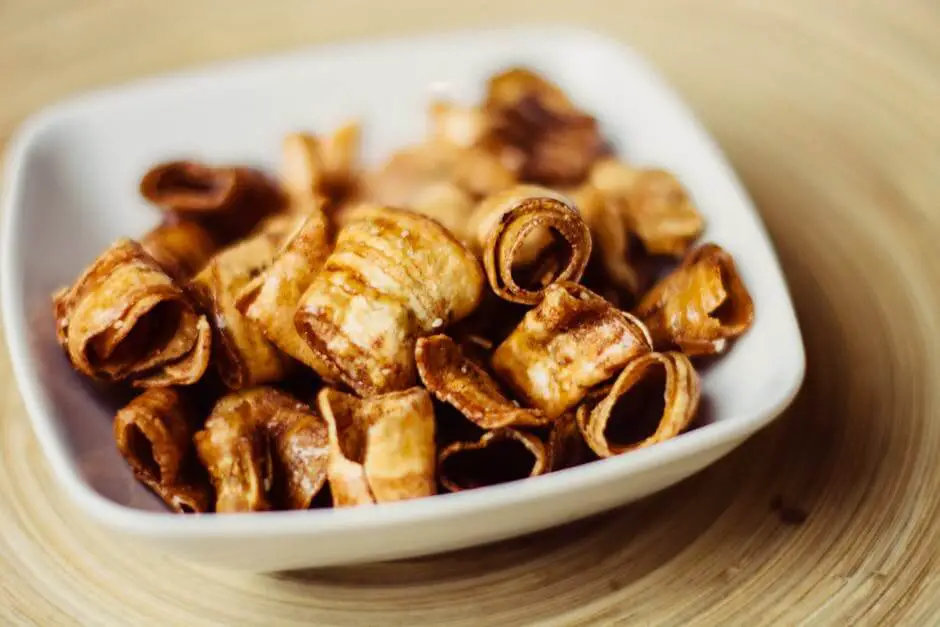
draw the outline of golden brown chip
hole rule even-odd
[[[484,108],[491,129],[483,143],[502,156],[505,163],[518,160],[520,180],[552,185],[569,185],[581,183],[587,176],[593,163],[607,150],[596,119],[577,109],[562,91],[544,78],[525,68],[511,68],[492,77],[489,82]]]
[[[575,411],[569,411],[556,419],[552,424],[547,443],[548,453],[551,470],[554,471],[576,466],[588,462],[592,457],[592,453],[585,441],[577,422]]]
[[[309,208],[308,198],[320,197],[336,202],[353,189],[359,176],[360,128],[359,123],[346,123],[329,136],[317,136],[307,133],[291,133],[283,139],[283,159],[281,179],[290,200],[290,209],[303,212]]]
[[[460,346],[445,334],[418,339],[416,350],[418,372],[424,385],[438,400],[451,404],[472,422],[485,429],[513,426],[536,426],[545,424],[548,420],[540,411],[521,407],[506,397],[495,380],[479,365],[464,356]]]
[[[143,177],[140,183],[140,193],[146,199],[167,211],[180,214],[195,214],[205,212],[223,212],[233,207],[239,199],[242,191],[238,169],[231,167],[214,167],[194,161],[173,161],[159,164],[150,169]]]
[[[412,212],[389,209],[378,209],[361,213],[339,233],[335,249],[302,298],[296,317],[298,331],[313,351],[336,368],[344,382],[361,395],[369,396],[407,388],[416,382],[414,347],[417,337],[441,331],[474,311],[483,293],[483,273],[473,255],[437,222]]]
[[[294,322],[294,316],[301,298],[320,270],[331,251],[329,228],[326,217],[318,206],[311,212],[294,234],[290,236],[270,265],[249,281],[237,296],[237,308],[260,329],[271,343],[287,354],[310,367],[328,382],[339,382],[339,374],[331,364],[314,353],[299,335]]]
[[[196,221],[183,219],[167,220],[144,235],[140,242],[144,250],[171,276],[178,281],[185,281],[195,275],[207,262],[217,250],[217,245],[208,231]]]
[[[581,285],[565,282],[548,287],[540,304],[528,312],[516,329],[495,351],[492,358],[493,371],[530,406],[538,408],[551,418],[556,418],[581,401],[590,389],[615,375],[629,361],[651,350],[651,342],[648,332],[642,323],[631,315],[615,308],[602,298]]]
[[[476,232],[490,286],[497,295],[512,302],[534,304],[539,301],[546,286],[558,281],[579,281],[591,255],[592,241],[589,229],[569,199],[549,189],[527,185],[520,185],[488,198],[480,204],[473,216],[472,227]]]
[[[118,449],[133,470],[136,478],[150,488],[174,510],[181,513],[199,513],[209,511],[211,496],[208,482],[194,471],[191,465],[194,460],[192,440],[195,422],[179,392],[171,388],[153,388],[144,392],[116,413],[113,425],[114,438]]]
[[[730,254],[714,244],[704,244],[690,252],[679,267],[653,287],[642,299],[635,312],[648,326],[657,349],[677,347],[690,356],[718,354],[725,350],[728,340],[743,334],[754,322],[754,306],[750,295],[740,278],[734,261]]]
[[[195,440],[201,459],[209,471],[218,495],[217,511],[255,511],[274,508],[307,509],[325,484],[327,473],[328,436],[326,422],[303,403],[286,393],[271,387],[260,386],[226,395],[215,404],[203,430],[196,435]]]
[[[603,268],[603,280],[632,295],[638,294],[641,286],[639,272],[630,264],[629,231],[624,210],[619,206],[620,202],[617,198],[606,195],[592,185],[585,185],[574,192],[571,196],[582,217],[591,231],[594,256]]]
[[[577,420],[586,442],[599,457],[608,457],[661,442],[677,435],[687,428],[694,418],[698,408],[700,393],[699,378],[688,358],[681,352],[649,353],[629,362],[616,380],[607,396],[592,409],[587,404],[578,409]]]
[[[443,181],[428,185],[417,192],[410,202],[410,208],[414,211],[437,221],[459,240],[466,244],[472,244],[474,235],[467,229],[470,216],[474,210],[476,204],[472,196],[455,184],[447,181]]]
[[[465,106],[449,101],[437,100],[432,102],[429,108],[429,113],[431,124],[431,141],[445,142],[463,148],[470,148],[476,145],[484,136],[487,131],[488,120],[486,115],[478,106]]]
[[[441,483],[449,491],[456,492],[504,483],[544,474],[550,470],[550,462],[548,452],[543,442],[536,435],[507,428],[502,428],[487,432],[476,442],[461,441],[452,443],[440,452],[438,471]]]
[[[404,148],[392,154],[379,169],[364,176],[365,195],[367,200],[373,203],[391,207],[410,208],[416,196],[429,186],[441,182],[453,182],[453,173],[462,151],[459,147],[445,142],[429,142]]]
[[[122,238],[102,253],[71,287],[60,290],[53,297],[58,339],[76,370],[86,375],[109,381],[129,379],[140,388],[155,385],[187,385],[197,382],[206,370],[211,331],[205,317],[198,315],[182,291],[138,243]]]
[[[334,506],[341,507],[389,502],[430,496],[435,493],[435,424],[433,404],[427,391],[416,387],[363,400],[330,388],[324,388],[318,395],[318,405],[329,426],[330,447],[328,469]]]
[[[672,174],[660,169],[636,169],[613,159],[605,159],[594,166],[591,175],[591,183],[610,198],[620,200],[630,228],[642,242],[647,253],[677,256],[683,255],[703,231],[704,221],[681,184]]]
[[[284,240],[297,225],[300,218],[278,218],[268,220],[256,234],[218,253],[191,281],[190,287],[203,309],[210,314],[214,333],[213,358],[223,382],[230,388],[235,390],[280,380],[286,375],[290,365],[289,359],[269,341],[258,327],[237,309],[238,299],[249,282],[270,265]]]

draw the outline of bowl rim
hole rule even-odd
[[[294,50],[206,64],[181,71],[158,74],[74,96],[45,107],[27,118],[13,133],[6,149],[0,232],[0,308],[13,374],[36,437],[62,490],[94,521],[130,534],[168,538],[223,536],[266,536],[319,533],[340,528],[351,531],[375,530],[391,525],[439,521],[530,503],[661,467],[729,442],[735,446],[778,416],[795,399],[805,377],[806,360],[803,342],[792,299],[777,254],[753,203],[725,155],[682,98],[649,63],[627,45],[600,33],[576,27],[548,25],[542,26],[454,29],[419,35],[362,38],[302,47]],[[752,411],[723,418],[655,446],[517,482],[482,489],[385,504],[380,507],[184,516],[138,509],[112,501],[97,491],[74,470],[68,448],[56,427],[53,408],[28,357],[27,322],[23,300],[14,285],[23,274],[20,260],[21,199],[23,192],[22,163],[40,136],[72,113],[115,98],[131,97],[154,89],[174,89],[189,81],[201,81],[219,73],[263,72],[267,66],[287,59],[343,53],[363,47],[427,46],[460,38],[478,38],[482,35],[560,37],[579,44],[600,47],[621,58],[626,57],[655,88],[668,95],[701,136],[708,141],[719,165],[747,208],[766,243],[771,260],[790,308],[783,313],[797,340],[794,367],[781,390]]]

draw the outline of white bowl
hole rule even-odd
[[[724,455],[778,415],[796,395],[806,369],[801,336],[782,272],[756,210],[717,146],[679,98],[647,64],[623,46],[590,33],[555,29],[513,29],[465,32],[337,45],[148,80],[84,96],[45,110],[25,123],[11,143],[5,175],[2,282],[2,311],[16,378],[36,433],[62,487],[89,516],[118,535],[135,536],[196,561],[238,569],[266,571],[417,556],[493,541],[574,520],[641,498],[693,474]],[[137,194],[138,179],[154,162],[180,156],[277,167],[281,136],[296,129],[326,130],[353,116],[364,119],[367,157],[375,159],[424,134],[428,96],[442,92],[461,99],[478,99],[487,75],[510,64],[528,64],[557,81],[583,108],[597,115],[621,154],[635,162],[659,165],[674,171],[689,189],[708,222],[705,237],[732,252],[756,303],[756,325],[703,375],[710,423],[662,444],[545,476],[474,491],[360,509],[194,516],[169,515],[146,489],[136,484],[112,442],[111,420],[116,404],[71,370],[55,339],[49,294],[68,283],[116,237],[143,234],[159,217]]]

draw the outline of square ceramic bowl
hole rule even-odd
[[[10,144],[5,176],[2,251],[2,311],[16,377],[36,433],[62,487],[87,515],[116,534],[133,536],[196,561],[238,569],[266,571],[408,557],[471,546],[564,523],[633,501],[677,482],[722,457],[781,412],[798,391],[805,369],[801,336],[782,272],[758,214],[718,147],[680,99],[644,61],[622,45],[590,33],[557,29],[513,29],[465,32],[338,45],[146,80],[74,99],[39,113],[24,124]],[[275,169],[283,134],[298,129],[325,130],[352,116],[365,121],[365,154],[373,161],[425,133],[426,105],[432,94],[477,100],[490,73],[512,64],[527,64],[558,82],[584,109],[598,116],[621,155],[635,162],[669,168],[684,182],[707,221],[706,239],[719,243],[733,254],[756,303],[756,325],[703,376],[711,414],[709,424],[653,447],[525,481],[456,494],[359,509],[196,516],[170,515],[133,477],[114,447],[110,428],[115,404],[71,370],[55,339],[49,294],[70,282],[116,237],[141,235],[158,221],[157,212],[136,195],[139,176],[158,160],[187,156],[218,162],[252,163]]]

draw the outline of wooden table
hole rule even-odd
[[[940,7],[936,1],[632,0],[495,0],[451,3],[334,1],[290,2],[75,0],[1,0],[0,5],[0,139],[35,108],[80,90],[198,63],[345,38],[502,22],[573,21],[624,38],[650,57],[679,87],[725,148],[758,203],[780,252],[798,308],[808,351],[809,373],[802,394],[787,415],[722,462],[665,493],[600,518],[497,545],[418,561],[272,576],[233,574],[198,568],[138,545],[116,542],[85,521],[52,481],[12,382],[5,350],[0,361],[0,623],[51,625],[460,624],[550,622],[569,624],[940,624],[940,344],[940,258],[932,252],[940,232]]]

